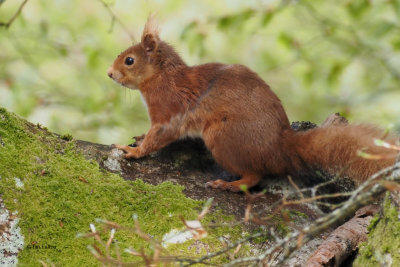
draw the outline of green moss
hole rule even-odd
[[[308,215],[299,211],[294,210],[290,210],[288,211],[289,213],[290,219],[295,220],[299,218],[307,219],[308,217]]]
[[[282,236],[286,236],[289,232],[290,234],[290,229],[287,225],[287,224],[283,222],[281,223],[280,223],[276,225],[277,233]]]
[[[37,128],[42,129],[46,131],[48,131],[48,128],[44,126],[43,126],[39,123],[36,124]]]
[[[376,214],[375,215],[370,222],[370,223],[367,229],[368,229],[369,233],[370,232],[375,228],[378,223],[380,219],[380,215],[378,213]]]
[[[68,134],[65,134],[59,137],[63,140],[68,141],[69,141],[73,140],[73,136],[72,135],[67,133]]]
[[[45,130],[27,122],[1,108],[0,109],[0,137],[4,145],[0,145],[0,193],[8,209],[13,211],[17,210],[20,218],[19,224],[25,237],[26,248],[19,253],[20,266],[41,266],[39,260],[51,262],[58,266],[98,266],[97,262],[86,248],[94,240],[83,238],[76,238],[77,233],[86,233],[89,229],[89,224],[95,222],[96,217],[116,222],[125,226],[133,226],[132,215],[137,213],[142,230],[157,239],[161,239],[163,235],[173,229],[182,228],[181,216],[187,219],[195,219],[202,206],[202,202],[186,198],[182,192],[183,187],[167,182],[154,187],[139,180],[129,182],[116,175],[101,170],[96,161],[87,161],[84,156],[76,151],[74,142],[66,142],[49,133]],[[132,232],[126,231],[117,231],[116,236],[121,251],[128,247],[148,249],[149,245]],[[210,249],[214,249],[212,244],[224,230],[237,236],[241,229],[225,227],[204,242],[210,241]],[[16,176],[24,183],[23,187],[16,186],[15,181]],[[46,249],[34,249],[32,245],[51,247]],[[210,216],[205,220],[214,220],[216,216]]]
[[[243,237],[243,231],[241,226],[235,224],[235,220],[233,216],[224,215],[220,209],[212,212],[211,216],[206,216],[202,222],[205,228],[208,233],[207,237],[200,240],[190,240],[180,244],[169,244],[167,249],[176,255],[188,254],[189,253],[194,256],[199,257],[204,256],[211,252],[224,248],[225,245],[232,243]],[[222,254],[212,259],[207,263],[212,264],[216,264],[229,261],[229,258],[227,254]],[[248,245],[244,244],[235,256],[239,256],[248,255],[250,248]]]
[[[386,197],[382,216],[376,215],[370,224],[369,230],[368,241],[360,246],[360,251],[359,255],[354,263],[354,266],[366,267],[371,266],[380,266],[385,260],[385,255],[392,258],[392,266],[400,266],[400,221],[398,215],[397,208],[392,205],[389,197]]]

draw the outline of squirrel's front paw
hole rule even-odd
[[[122,145],[114,144],[112,146],[116,148],[124,151],[126,153],[122,156],[125,158],[137,158],[141,157],[140,148],[138,147],[131,147],[126,145]]]

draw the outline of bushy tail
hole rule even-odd
[[[348,176],[357,181],[364,181],[373,174],[384,168],[394,164],[397,154],[394,150],[375,145],[374,139],[380,139],[395,145],[396,138],[391,135],[386,135],[382,130],[370,125],[339,125],[334,126],[318,128],[302,132],[295,132],[291,144],[302,162],[309,166],[313,166],[318,167],[333,174],[340,172],[344,175]],[[359,151],[374,155],[379,155],[380,159],[368,159],[359,156]]]

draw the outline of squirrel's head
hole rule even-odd
[[[137,89],[141,82],[152,76],[156,71],[154,64],[154,58],[160,42],[158,31],[158,27],[152,16],[150,16],[144,28],[141,40],[141,42],[128,48],[119,55],[108,70],[107,72],[108,76],[118,83],[126,87],[133,89]]]
[[[108,70],[108,76],[118,83],[126,87],[133,89],[139,88],[141,83],[147,79],[171,67],[182,65],[185,65],[170,45],[160,40],[158,26],[153,16],[150,16],[147,21],[144,28],[141,39],[141,42],[130,47],[120,54]]]

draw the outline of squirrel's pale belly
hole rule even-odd
[[[201,131],[191,130],[187,132],[186,131],[186,136],[181,137],[183,138],[185,137],[196,138],[202,138],[202,133]]]
[[[187,137],[192,138],[202,138],[203,124],[199,118],[196,113],[188,113],[184,115],[181,114],[176,116],[171,119],[171,121],[179,121],[182,123],[178,126],[179,128],[179,138],[182,139]]]
[[[146,109],[147,110],[148,110],[148,106],[146,100],[143,95],[144,94],[140,93],[140,96],[143,103]]]

